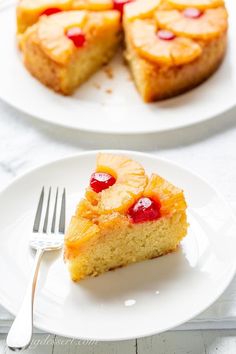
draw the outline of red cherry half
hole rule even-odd
[[[106,189],[112,186],[116,181],[116,179],[111,175],[107,173],[100,172],[96,172],[92,174],[90,181],[90,187],[97,193],[101,192],[101,191]]]
[[[73,41],[74,45],[78,48],[82,47],[84,44],[86,40],[85,35],[81,29],[82,28],[77,27],[73,27],[69,29],[68,29],[66,33],[67,37],[71,40]]]
[[[117,10],[121,12],[121,14],[123,14],[124,8],[124,6],[128,3],[132,2],[134,0],[113,0],[113,7],[116,11]]]
[[[57,8],[49,8],[45,10],[44,10],[41,15],[44,15],[49,16],[62,11],[61,9]]]
[[[158,35],[159,39],[168,41],[172,40],[176,38],[176,36],[172,31],[166,30],[159,30],[157,33],[157,37]]]
[[[129,209],[128,214],[133,222],[136,223],[141,223],[143,222],[155,220],[161,217],[160,209],[160,205],[156,202],[150,198],[144,197],[142,197]]]
[[[202,16],[203,12],[196,8],[188,8],[186,9],[185,9],[183,13],[185,17],[195,19],[197,19]]]

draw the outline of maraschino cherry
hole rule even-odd
[[[197,19],[202,16],[203,12],[196,8],[188,8],[186,9],[185,9],[183,13],[185,17],[193,19]]]
[[[106,189],[112,186],[116,181],[116,179],[111,175],[107,173],[100,172],[96,172],[92,174],[90,181],[90,187],[97,193],[101,192],[101,191]]]
[[[158,35],[159,39],[169,41],[175,39],[176,36],[175,35],[172,31],[166,30],[159,30],[157,33],[157,37]]]
[[[82,47],[84,44],[86,40],[85,35],[81,29],[82,28],[76,27],[72,27],[67,30],[66,35],[69,39],[73,41],[74,45],[78,48]]]
[[[146,197],[142,197],[129,209],[128,214],[133,222],[136,223],[141,223],[143,222],[155,220],[161,217],[160,208],[160,204],[153,200],[153,199]]]
[[[50,16],[51,15],[61,12],[62,10],[58,8],[49,8],[47,9],[42,12],[42,15]]]

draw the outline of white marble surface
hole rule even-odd
[[[155,336],[143,339],[133,340],[115,343],[92,342],[74,341],[66,338],[44,334],[40,334],[34,335],[32,342],[29,348],[22,353],[29,354],[235,354],[236,350],[236,330],[216,330],[214,331],[194,331],[168,332]],[[5,340],[5,336],[0,335],[0,353],[10,354],[12,352],[6,348]]]
[[[207,123],[164,134],[134,137],[108,136],[101,136],[83,134],[47,125],[29,117],[25,117],[20,113],[0,102],[0,189],[4,188],[13,178],[38,165],[59,158],[87,149],[102,148],[111,148],[132,149],[151,152],[179,163],[199,174],[215,186],[225,197],[236,213],[236,190],[235,186],[236,178],[236,109]],[[144,340],[139,346],[139,353],[156,353],[148,340]],[[125,349],[125,353],[133,353],[132,349]],[[169,353],[170,351],[164,349],[159,353]],[[189,353],[202,353],[202,351],[189,351]],[[231,332],[230,336],[236,337],[236,333]],[[114,349],[108,352],[120,352]],[[211,354],[216,351],[204,351]],[[236,339],[234,339],[235,349],[236,353]],[[229,353],[229,351],[222,351],[222,353]],[[160,337],[153,341],[158,342]]]

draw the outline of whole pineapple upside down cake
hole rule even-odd
[[[133,263],[162,256],[177,249],[180,242],[186,235],[188,226],[186,212],[186,203],[183,191],[156,174],[147,176],[143,167],[137,162],[123,155],[115,155],[101,152],[97,157],[96,168],[90,179],[90,184],[86,191],[83,199],[79,202],[75,214],[72,218],[65,237],[64,258],[68,265],[71,277],[74,281],[78,281],[88,276],[96,276],[110,270]]]
[[[228,15],[223,0],[19,0],[17,7],[17,23],[19,43],[22,51],[24,64],[31,74],[47,86],[60,93],[70,95],[84,82],[103,65],[111,60],[124,38],[125,44],[125,51],[124,55],[139,93],[145,102],[151,102],[172,97],[189,90],[206,80],[219,66],[225,55],[227,43]]]

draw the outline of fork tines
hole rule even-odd
[[[66,206],[66,192],[65,187],[61,190],[58,186],[55,191],[50,186],[47,190],[44,186],[41,191],[38,204],[33,227],[33,232],[54,233],[60,233],[64,234],[65,232]],[[50,225],[52,227],[49,229]]]

